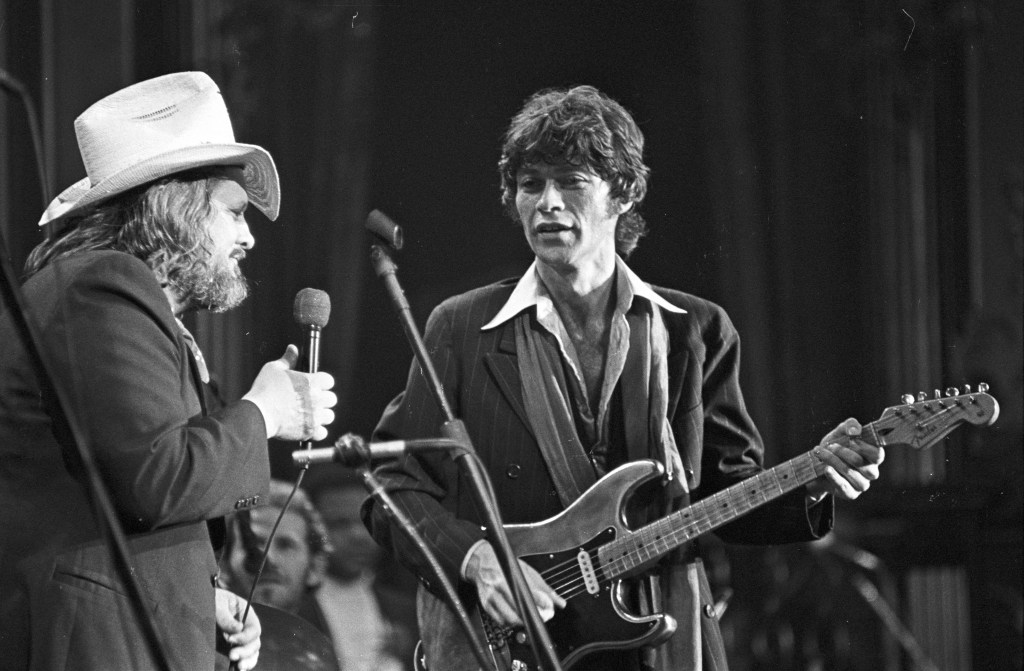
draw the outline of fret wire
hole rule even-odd
[[[599,558],[603,553],[606,559],[598,562],[610,577],[623,573],[721,525],[730,521],[780,496],[817,477],[820,473],[815,469],[819,463],[811,453],[806,453],[741,482],[728,490],[724,490],[690,505],[683,510],[656,521],[610,543],[599,551]]]

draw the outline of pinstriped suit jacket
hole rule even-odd
[[[507,301],[517,281],[513,279],[486,286],[446,300],[431,313],[425,332],[426,344],[455,415],[464,421],[473,444],[492,481],[503,519],[507,523],[535,522],[550,518],[562,509],[524,408],[512,322],[482,333],[481,329]],[[669,391],[668,416],[683,460],[692,498],[702,498],[761,470],[764,448],[746,409],[739,385],[739,337],[723,308],[683,292],[654,287],[662,297],[687,311],[684,315],[661,311],[670,338],[668,363]],[[417,456],[377,468],[377,474],[418,527],[455,584],[466,551],[485,534],[473,495],[448,456]],[[802,489],[721,529],[718,535],[729,542],[770,543],[810,540],[830,529],[832,512],[826,505],[809,517]],[[374,435],[376,440],[438,437],[444,418],[414,362],[404,391],[388,405]],[[420,576],[430,590],[431,571],[414,546],[398,533],[392,533],[382,512],[369,500],[363,513],[374,537]],[[689,502],[680,499],[669,504],[674,509]],[[674,561],[684,562],[681,552]],[[629,454],[631,459],[649,456]]]

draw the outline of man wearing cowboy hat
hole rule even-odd
[[[264,365],[244,399],[215,410],[207,407],[202,384],[208,378],[202,356],[178,317],[194,309],[227,310],[243,301],[248,289],[238,263],[255,244],[243,213],[250,203],[274,220],[279,212],[279,181],[272,158],[260,147],[235,142],[228,113],[217,86],[203,73],[176,73],[133,85],[96,102],[75,121],[76,134],[88,176],[59,195],[41,217],[52,233],[29,256],[23,293],[26,314],[43,338],[39,344],[58,379],[48,380],[7,312],[0,314],[0,603],[0,669],[158,669],[97,520],[68,418],[73,415],[83,442],[99,470],[126,533],[130,564],[172,669],[213,669],[217,645],[243,670],[256,665],[260,625],[251,612],[244,626],[239,620],[245,601],[212,586],[218,568],[210,532],[221,528],[223,515],[255,505],[269,492],[268,438],[315,440],[324,438],[336,399],[330,375],[294,372],[298,349],[291,345],[281,359]],[[56,389],[62,389],[71,407],[60,407]]]

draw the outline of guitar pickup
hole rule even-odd
[[[584,585],[587,592],[592,595],[598,595],[600,591],[599,583],[593,565],[590,555],[582,547],[576,557],[584,581]]]

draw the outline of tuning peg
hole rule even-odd
[[[913,395],[909,393],[906,393],[901,396],[901,401],[905,404],[909,405],[914,403],[915,399]]]
[[[969,384],[965,384],[964,387],[964,394],[967,395],[971,394],[971,385]]]
[[[920,403],[920,401],[925,401],[927,397],[927,396],[924,391],[919,391],[917,397],[917,399]]]
[[[986,393],[989,389],[989,385],[985,382],[981,382],[978,386],[978,391],[982,393]]]
[[[947,397],[952,397],[959,396],[960,392],[958,388],[954,387],[948,387],[946,390]]]
[[[933,393],[935,398],[933,399],[938,400],[942,398],[942,393],[940,389],[934,389]]]

